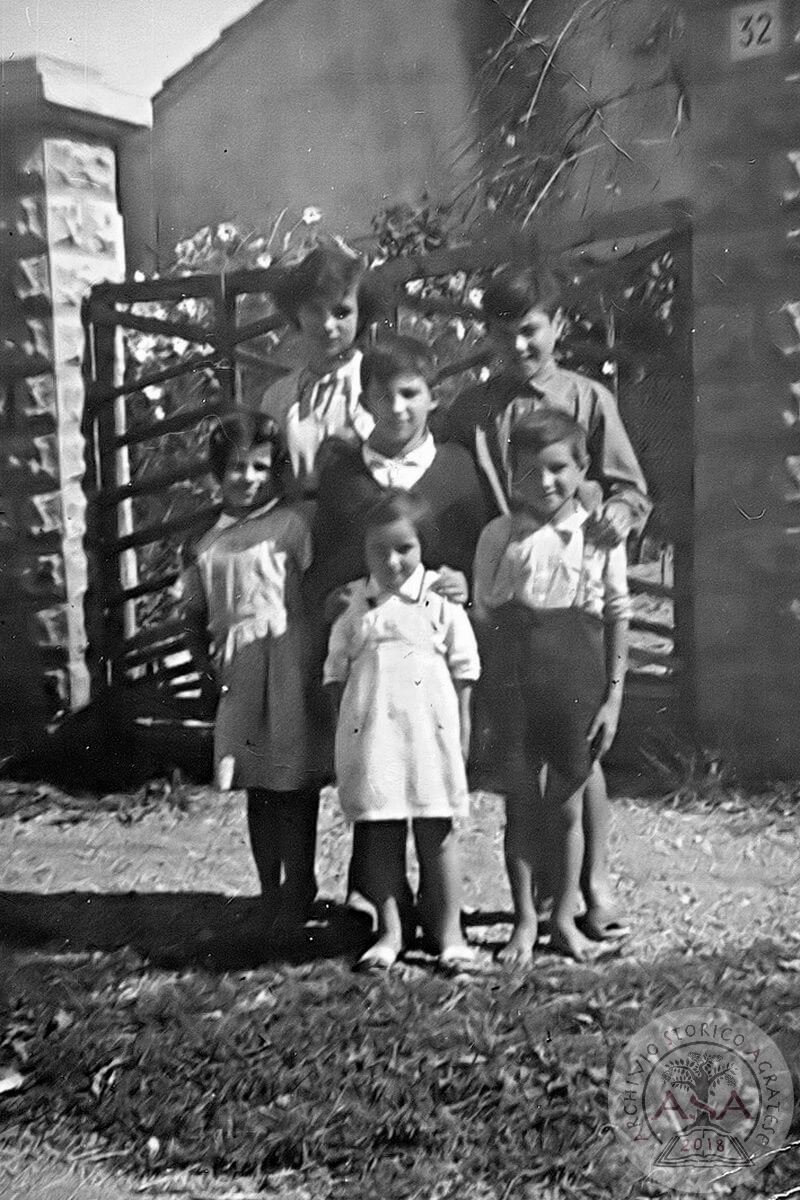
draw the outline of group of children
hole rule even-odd
[[[356,964],[363,970],[388,970],[410,944],[419,925],[443,968],[468,969],[475,955],[461,932],[461,879],[455,821],[468,813],[467,773],[472,715],[492,729],[497,771],[506,799],[505,857],[514,906],[514,933],[500,956],[514,965],[529,962],[537,939],[537,910],[552,900],[550,946],[582,961],[597,943],[620,934],[607,863],[608,800],[600,761],[614,738],[622,700],[629,609],[625,543],[650,512],[646,486],[613,398],[604,387],[556,365],[554,351],[563,325],[559,296],[549,274],[507,269],[493,277],[482,299],[487,335],[497,359],[488,380],[459,396],[445,415],[440,441],[430,432],[435,364],[429,348],[415,339],[388,334],[361,350],[356,343],[371,314],[362,262],[339,245],[318,247],[287,274],[275,297],[304,344],[305,366],[266,393],[263,412],[241,412],[220,421],[210,435],[210,466],[220,485],[223,509],[217,523],[194,545],[182,580],[183,604],[200,674],[218,693],[214,757],[218,787],[246,789],[250,840],[272,942],[282,942],[304,922],[315,896],[315,838],[320,786],[335,779],[343,812],[354,825],[348,901],[375,914],[377,937]],[[410,820],[419,863],[419,895],[411,892],[404,861]]]

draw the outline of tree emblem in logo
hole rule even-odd
[[[668,1085],[661,1111],[673,1110],[680,1119],[689,1119],[672,1089],[687,1092],[688,1102],[697,1112],[695,1119],[671,1137],[655,1159],[655,1165],[666,1166],[692,1164],[704,1165],[710,1162],[733,1164],[746,1164],[750,1158],[737,1136],[714,1121],[736,1108],[749,1118],[750,1114],[736,1089],[738,1078],[734,1064],[719,1052],[692,1050],[684,1056],[668,1060],[660,1069],[661,1078]],[[725,1101],[718,1111],[708,1102],[724,1086],[730,1090]]]
[[[709,1188],[722,1178],[734,1184],[750,1183],[784,1144],[794,1107],[791,1073],[776,1044],[762,1029],[740,1015],[716,1008],[689,1008],[661,1013],[632,1035],[618,1053],[610,1078],[608,1099],[610,1123],[627,1157],[651,1183],[666,1190],[709,1195]]]

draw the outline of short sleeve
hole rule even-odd
[[[631,609],[627,573],[627,558],[625,545],[623,541],[608,551],[603,576],[604,589],[603,612],[604,621],[608,623],[630,619]]]
[[[480,662],[476,638],[465,610],[459,605],[443,600],[446,628],[445,632],[448,668],[452,679],[466,682],[478,680],[480,674]]]
[[[473,604],[475,617],[480,620],[485,618],[489,609],[512,598],[513,593],[501,597],[497,596],[495,586],[498,571],[510,538],[510,526],[507,517],[499,517],[489,523],[482,532],[478,540],[473,571]]]

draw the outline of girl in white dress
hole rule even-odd
[[[468,797],[465,764],[470,732],[469,711],[471,688],[480,671],[476,641],[464,609],[431,590],[437,576],[422,566],[418,525],[422,515],[420,503],[403,491],[389,490],[376,504],[366,523],[365,558],[371,576],[351,586],[348,607],[332,627],[323,680],[332,690],[338,713],[335,759],[340,801],[346,817],[363,825],[364,889],[378,911],[378,939],[359,961],[360,969],[390,968],[404,948],[414,909],[405,869],[407,822],[411,819],[420,869],[420,891],[425,900],[421,921],[438,948],[440,964],[449,968],[465,966],[473,956],[460,931],[460,869],[453,818],[468,813]]]
[[[309,736],[307,698],[309,668],[308,637],[299,583],[311,560],[310,530],[304,518],[283,500],[280,477],[287,464],[285,445],[274,421],[262,414],[241,412],[219,422],[210,435],[209,464],[220,485],[223,510],[216,524],[189,551],[190,564],[182,576],[182,606],[191,635],[194,660],[205,680],[212,680],[219,692],[214,734],[215,782],[220,789],[246,789],[250,840],[272,940],[280,941],[304,922],[316,892],[314,867],[319,778],[312,765],[313,738]]]

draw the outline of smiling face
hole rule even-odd
[[[253,447],[249,451],[234,454],[226,465],[220,484],[221,488],[223,509],[228,515],[239,516],[260,507],[274,497],[276,490],[272,467],[272,445],[267,444]]]
[[[373,527],[367,531],[365,542],[365,557],[369,573],[383,590],[397,592],[421,563],[421,546],[417,532],[411,521],[404,517],[387,524]]]
[[[427,434],[429,415],[436,405],[427,382],[420,374],[406,372],[385,380],[373,377],[362,399],[362,403],[375,419],[375,427],[369,439],[369,445],[380,454],[391,457],[410,450],[421,444]]]
[[[336,297],[320,297],[301,306],[297,311],[297,323],[303,338],[309,363],[313,367],[321,369],[351,348],[356,336],[358,321],[357,287],[355,286]]]
[[[555,348],[564,326],[564,320],[560,308],[551,316],[542,308],[533,307],[517,320],[489,319],[487,326],[488,334],[505,369],[517,371],[523,378],[532,380],[547,366],[552,362]]]
[[[569,441],[559,441],[551,444],[538,451],[521,447],[517,452],[513,466],[511,490],[514,500],[523,508],[542,521],[549,521],[555,518],[574,497],[586,474],[587,466],[581,464],[576,456],[576,448]]]

